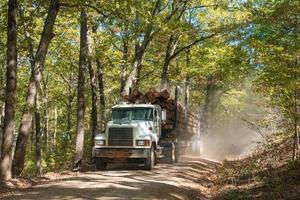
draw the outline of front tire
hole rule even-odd
[[[145,159],[145,169],[148,170],[152,170],[154,168],[155,162],[155,153],[153,148],[150,149],[150,153],[148,157],[148,158]]]
[[[95,162],[97,170],[102,171],[106,170],[107,166],[107,163],[102,160],[104,159],[99,158],[95,158]]]

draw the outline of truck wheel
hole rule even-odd
[[[176,154],[175,145],[172,144],[169,148],[168,146],[165,156],[165,162],[168,164],[174,164],[176,159]]]
[[[175,152],[175,163],[178,163],[179,161],[179,150],[178,145],[175,145],[175,149],[176,147]]]
[[[101,171],[106,170],[107,164],[108,163],[104,162],[101,158],[95,158],[95,162],[97,170]]]
[[[148,170],[152,170],[154,168],[155,162],[155,153],[152,147],[150,150],[150,154],[148,158],[145,159],[145,169]]]

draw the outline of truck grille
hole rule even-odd
[[[108,139],[108,146],[133,146],[133,128],[109,128]]]

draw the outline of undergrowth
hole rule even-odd
[[[238,199],[278,199],[300,199],[300,159],[292,160],[292,154],[293,142],[292,135],[282,133],[268,138],[266,142],[256,149],[252,156],[249,157],[242,160],[232,160],[234,161],[225,160],[222,168],[219,170],[218,175],[217,191],[218,195],[215,199],[233,200]]]

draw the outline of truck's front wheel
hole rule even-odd
[[[155,162],[155,153],[153,148],[151,148],[150,151],[148,158],[145,159],[145,169],[148,170],[152,170],[154,168]]]
[[[107,164],[107,163],[102,160],[104,159],[99,158],[95,158],[95,162],[97,170],[104,171],[102,170],[106,170]]]

